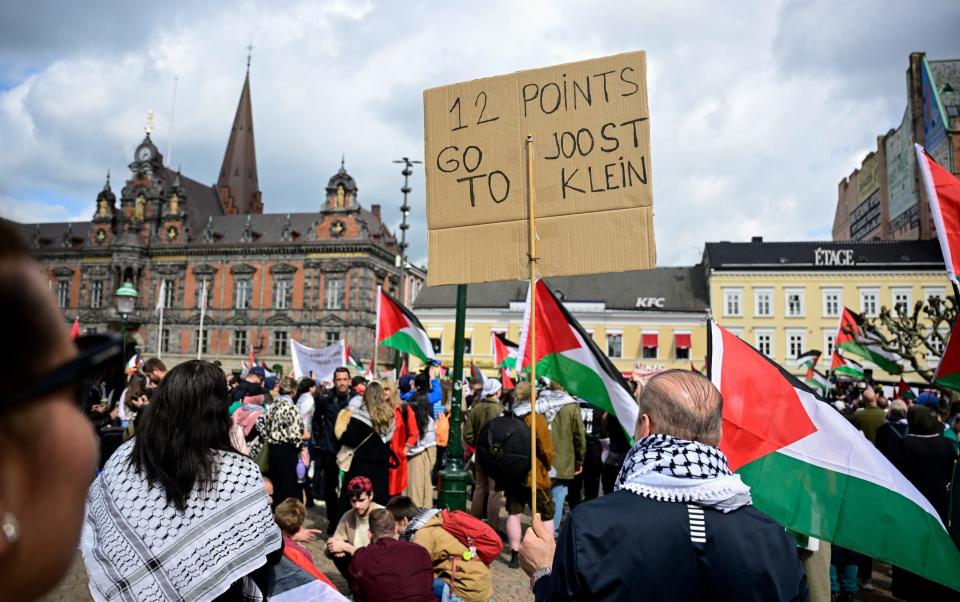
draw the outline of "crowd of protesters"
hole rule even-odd
[[[907,389],[891,388],[891,397],[886,396],[882,386],[872,382],[864,384],[852,383],[832,391],[827,401],[842,414],[926,497],[950,531],[954,541],[960,545],[960,496],[954,483],[960,483],[960,473],[958,433],[960,429],[960,404],[934,391],[924,391],[917,395]],[[862,554],[833,545],[831,549],[830,574],[831,590],[837,600],[852,600],[862,589],[871,587],[872,559]],[[960,595],[908,571],[893,567],[892,592],[896,597],[907,600],[958,600]]]
[[[470,513],[437,509],[438,478],[447,455],[452,384],[433,363],[418,374],[380,382],[339,367],[329,379],[295,378],[260,364],[227,374],[217,362],[187,361],[170,368],[154,357],[123,372],[120,340],[105,334],[70,339],[53,299],[26,247],[0,222],[0,301],[20,346],[1,352],[7,393],[0,406],[0,600],[37,600],[69,569],[78,540],[94,599],[256,600],[272,598],[487,602],[495,596],[490,565],[506,549],[510,567],[525,569],[537,600],[696,599],[706,591],[715,599],[806,600],[822,577],[804,570],[795,540],[750,504],[749,490],[728,469],[718,446],[722,399],[708,379],[693,372],[670,370],[653,377],[635,392],[641,413],[634,432],[626,433],[617,420],[547,380],[504,390],[501,380],[473,376],[464,400],[463,457],[472,475]],[[952,524],[950,494],[957,458],[958,405],[927,391],[914,400],[886,399],[878,387],[868,386],[829,400],[926,496],[946,524]],[[837,598],[852,597],[870,574],[870,559],[833,547],[832,585]],[[908,600],[947,599],[952,594],[917,576],[895,568],[893,593]],[[341,595],[304,544],[319,539],[348,587]],[[702,486],[690,488],[678,464],[695,457]],[[327,529],[306,529],[309,509],[323,506]],[[714,535],[706,548],[691,534],[705,519]],[[533,525],[521,542],[521,517],[536,500]],[[678,504],[650,491],[662,489],[692,496]],[[535,469],[530,471],[530,429],[536,433]]]

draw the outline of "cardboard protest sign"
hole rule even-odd
[[[310,376],[319,382],[323,380],[332,380],[336,368],[346,365],[346,357],[345,342],[341,340],[332,345],[320,348],[313,348],[303,345],[295,340],[291,340],[290,350],[293,367],[294,377],[298,379],[306,376]]]
[[[541,276],[571,275],[652,268],[656,260],[653,221],[652,186],[645,52],[634,52],[428,89],[424,92],[429,260],[428,283],[434,285],[525,279],[528,275],[527,178],[525,140],[528,134],[534,138],[538,271]]]

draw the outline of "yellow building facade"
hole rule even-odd
[[[799,374],[801,370],[794,367],[795,357],[812,348],[824,352],[817,369],[828,370],[842,310],[846,307],[867,317],[875,317],[883,307],[892,308],[901,305],[911,309],[915,303],[936,296],[943,298],[951,292],[937,241],[804,242],[800,243],[763,242],[760,238],[750,243],[707,243],[704,256],[704,268],[708,283],[711,313],[717,323],[739,336],[778,363]],[[895,378],[875,369],[875,377],[882,379]],[[937,365],[939,356],[927,356],[928,365]]]
[[[706,322],[708,303],[702,269],[695,266],[571,277],[547,278],[547,282],[567,308],[619,370],[628,376],[634,373],[672,368],[690,368],[691,363],[703,371],[706,349]],[[519,281],[469,285],[465,332],[466,345],[465,364],[468,368],[471,361],[486,372],[494,368],[493,332],[503,332],[510,341],[519,342],[523,321],[527,284]],[[428,333],[441,360],[448,366],[452,365],[454,344],[455,286],[425,287],[416,300],[414,311]]]

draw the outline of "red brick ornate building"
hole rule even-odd
[[[376,285],[398,294],[401,280],[398,241],[381,220],[380,205],[360,206],[357,184],[342,165],[327,184],[325,197],[314,210],[302,213],[266,214],[258,183],[249,74],[244,83],[217,184],[205,185],[167,167],[148,133],[133,153],[129,177],[116,198],[108,175],[90,222],[22,224],[22,231],[43,266],[68,322],[78,316],[83,331],[119,330],[121,319],[115,307],[114,292],[129,280],[139,293],[136,312],[127,317],[128,350],[137,345],[142,353],[155,356],[158,351],[173,363],[196,356],[199,345],[204,357],[221,359],[227,367],[235,366],[252,351],[269,363],[280,362],[289,370],[289,341],[295,339],[309,346],[322,346],[344,338],[358,357],[369,358],[373,347]],[[160,331],[155,307],[164,280],[164,327]],[[202,341],[200,333],[200,299],[205,281],[208,291]]]

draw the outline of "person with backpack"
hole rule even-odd
[[[463,602],[488,602],[494,593],[489,565],[498,557],[502,547],[502,542],[495,530],[483,521],[463,511],[450,511],[433,508],[418,509],[408,497],[396,497],[388,503],[387,508],[399,524],[407,524],[399,538],[403,541],[410,541],[425,548],[432,559],[434,582],[434,595],[439,600],[459,600]]]
[[[463,437],[468,446],[474,450],[477,446],[477,435],[483,426],[504,412],[504,408],[500,401],[502,384],[495,379],[487,378],[484,382],[481,401],[474,403],[465,421]],[[502,507],[502,495],[497,489],[497,485],[477,462],[475,467],[475,479],[474,494],[471,502],[470,513],[479,518],[486,518],[489,524],[495,528],[498,524],[500,508]]]
[[[533,389],[529,383],[520,383],[514,391],[519,407],[526,401],[527,411],[522,420],[528,429],[536,428],[536,475],[528,469],[521,486],[516,485],[522,481],[511,479],[506,481],[506,504],[508,515],[506,524],[508,540],[511,550],[510,568],[519,568],[519,552],[522,534],[521,515],[525,507],[531,503],[531,487],[536,487],[536,497],[537,509],[543,522],[544,528],[552,532],[554,523],[553,519],[555,511],[551,490],[552,483],[550,473],[554,457],[554,448],[549,428],[543,416],[538,411],[535,417],[535,428],[529,407],[529,403]],[[528,459],[526,466],[531,466]],[[530,447],[528,438],[527,449]]]
[[[548,388],[538,395],[537,413],[544,417],[548,426],[554,449],[553,465],[549,473],[552,478],[551,493],[555,511],[555,536],[559,536],[559,529],[569,488],[572,486],[574,476],[580,473],[584,462],[586,447],[586,438],[583,420],[577,400],[571,396],[555,381],[549,381]],[[521,417],[530,412],[529,401],[514,408],[514,413]]]

